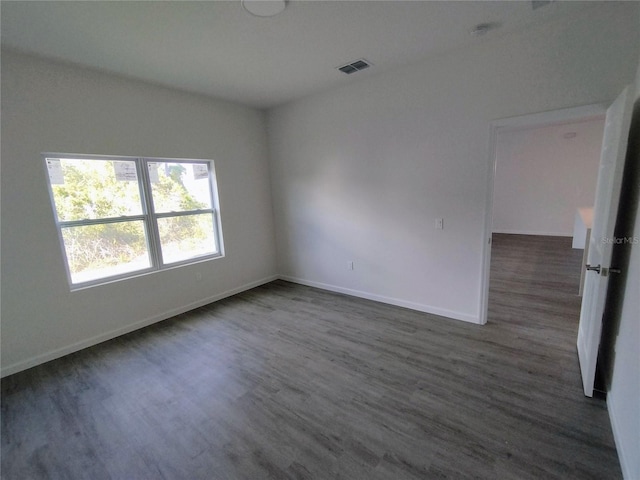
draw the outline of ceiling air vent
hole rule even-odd
[[[358,60],[353,62],[336,68],[346,74],[351,74],[361,70],[363,70],[368,68],[372,65],[362,58]]]

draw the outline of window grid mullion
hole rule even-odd
[[[147,160],[144,158],[138,158],[137,163],[141,174],[142,182],[140,182],[144,201],[145,220],[148,236],[149,249],[152,259],[152,263],[156,269],[161,269],[163,264],[160,246],[160,240],[156,217],[154,213],[153,205],[151,184],[148,172]]]
[[[108,224],[121,223],[135,221],[145,221],[145,215],[132,215],[130,216],[113,217],[94,219],[71,220],[65,221],[58,221],[59,228],[65,228],[81,226],[100,225]]]
[[[154,214],[155,218],[168,218],[184,216],[204,214],[210,214],[214,212],[214,209],[198,209],[200,210],[180,211],[176,211],[156,213]]]

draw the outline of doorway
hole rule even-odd
[[[519,187],[525,187],[536,196],[536,182],[541,182],[539,178],[524,178],[516,180],[514,185],[503,185],[506,179],[496,175],[502,139],[508,137],[515,144],[528,141],[526,132],[536,130],[540,132],[551,131],[563,135],[572,132],[571,128],[563,132],[563,125],[567,125],[604,117],[608,105],[604,104],[591,105],[528,115],[503,119],[492,122],[490,131],[488,192],[486,201],[485,238],[483,261],[483,278],[481,293],[480,323],[485,324],[488,319],[488,310],[492,240],[494,229],[494,206],[503,210],[500,228],[505,233],[536,234],[545,233],[560,236],[568,234],[566,227],[558,227],[557,219],[545,222],[544,215],[537,214],[527,223],[517,217],[522,216],[525,201],[517,197]],[[549,192],[553,192],[554,186],[545,185],[544,190],[538,183],[544,201],[548,201]],[[508,204],[505,208],[498,207],[494,194],[503,195],[502,201],[506,199]],[[543,172],[544,164],[532,167],[528,167],[534,177]],[[559,217],[567,214],[554,211],[554,215]],[[542,225],[553,225],[550,230]],[[595,191],[595,182],[589,188]],[[530,152],[534,152],[536,148],[529,148]],[[564,140],[574,139],[570,136]],[[497,181],[502,182],[498,186]]]

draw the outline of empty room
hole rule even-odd
[[[640,479],[640,3],[560,1],[319,1],[285,0],[173,1],[2,1],[0,218],[1,236],[1,479]]]

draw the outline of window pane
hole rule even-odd
[[[135,161],[129,160],[91,160],[64,158],[59,159],[46,158],[56,210],[60,221],[71,221],[75,220],[109,218],[131,215],[142,215],[142,208]]]
[[[157,213],[177,212],[211,208],[211,194],[208,167],[207,162],[195,163],[169,162],[149,161],[147,165],[152,189],[152,195],[154,208]]]
[[[108,224],[68,227],[61,228],[72,281],[75,284],[149,268],[151,264],[149,256],[144,224],[141,220]]]
[[[215,254],[219,252],[214,234],[213,217],[211,213],[188,215],[176,217],[158,218],[158,224],[163,260],[165,264],[187,260],[199,256]]]

